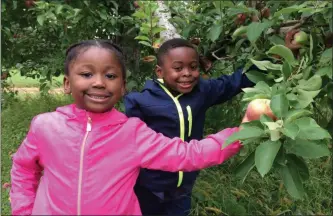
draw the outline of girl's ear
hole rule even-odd
[[[127,92],[126,85],[126,81],[124,81],[124,83],[122,87],[121,92],[122,98]]]
[[[161,72],[163,72],[161,67],[158,65],[157,64],[155,70],[156,76],[160,79],[164,78],[163,77],[163,73]]]
[[[65,95],[66,94],[71,94],[71,90],[70,86],[69,77],[66,75],[65,74],[63,81],[63,86]]]

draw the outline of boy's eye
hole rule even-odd
[[[92,75],[92,73],[88,72],[84,72],[80,74],[82,76],[86,78],[90,78]]]
[[[114,74],[106,74],[106,76],[108,79],[112,79],[112,80],[116,78],[117,76]]]
[[[177,71],[181,71],[183,69],[181,67],[180,67],[173,68]]]
[[[196,65],[192,66],[191,67],[192,70],[195,70],[199,67]]]

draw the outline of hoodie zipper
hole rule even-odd
[[[191,135],[192,129],[192,114],[191,107],[189,105],[185,108],[187,109],[188,117],[189,128],[188,129],[188,137],[192,136]]]
[[[80,154],[80,164],[79,171],[78,188],[77,206],[77,214],[80,215],[81,215],[81,202],[82,184],[83,166],[84,153],[84,149],[88,135],[92,128],[91,119],[92,118],[88,117],[87,125],[86,128],[86,132],[83,141],[81,145]]]

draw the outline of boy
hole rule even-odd
[[[161,133],[170,138],[179,137],[184,140],[188,141],[192,139],[202,140],[203,136],[205,117],[205,113],[211,106],[225,102],[240,93],[242,88],[251,87],[254,85],[240,69],[229,76],[223,75],[216,79],[205,80],[200,78],[199,65],[199,56],[195,48],[188,41],[178,38],[166,41],[159,49],[157,55],[157,64],[156,71],[157,79],[147,81],[144,88],[141,92],[132,92],[125,96],[124,100],[127,117],[138,117],[154,130]],[[155,170],[142,169],[135,187],[135,191],[138,198],[143,215],[188,215],[191,208],[191,193],[196,179],[199,172],[178,172],[174,173]]]

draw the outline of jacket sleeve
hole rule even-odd
[[[139,96],[139,93],[134,92],[136,93],[131,93],[127,94],[124,98],[125,113],[127,116],[128,117],[136,117],[142,119],[140,120],[144,120],[143,115],[140,109],[139,105],[136,101],[136,96]]]
[[[137,147],[136,151],[139,155],[141,168],[145,168],[159,170],[174,172],[182,170],[183,171],[193,171],[220,164],[239,152],[241,145],[238,141],[221,150],[221,146],[229,136],[238,130],[238,128],[230,128],[223,130],[200,141],[196,140],[192,140],[189,142],[184,142],[179,138],[174,138],[172,139],[164,136],[160,133],[157,133],[148,127],[142,122],[137,124],[136,137],[136,141]]]
[[[36,142],[34,123],[35,119],[34,117],[31,124],[30,129],[26,137],[13,157],[11,173],[11,186],[10,195],[11,203],[12,215],[31,215],[35,199],[36,192],[41,175],[42,167],[38,164],[39,158],[38,150],[36,145],[37,141]]]
[[[242,88],[251,87],[255,84],[251,82],[243,72],[242,74],[242,69],[237,69],[233,74],[229,75],[223,75],[216,79],[202,80],[200,84],[203,85],[202,87],[207,95],[206,100],[207,107],[210,107],[214,105],[222,103],[229,100],[235,96],[240,93]]]

